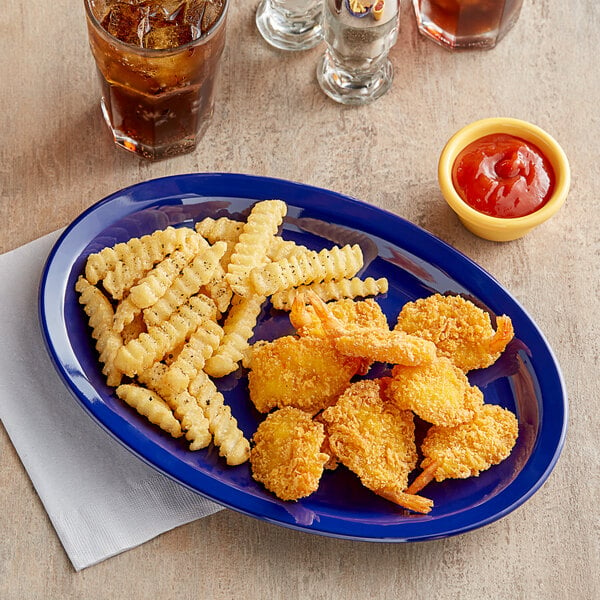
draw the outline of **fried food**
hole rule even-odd
[[[219,346],[213,355],[206,361],[205,370],[209,375],[216,377],[222,377],[236,370],[247,349],[263,305],[266,298],[256,295],[247,297],[235,296],[232,305],[223,325],[224,335]]]
[[[173,438],[181,437],[183,433],[179,422],[166,402],[157,394],[151,390],[146,389],[140,386],[131,384],[123,384],[117,387],[116,392],[119,397],[138,412],[144,416],[151,422],[170,434]]]
[[[332,339],[335,346],[342,354],[361,358],[371,361],[385,362],[404,365],[419,365],[431,362],[436,357],[436,349],[433,343],[417,336],[413,336],[401,331],[390,331],[386,320],[385,325],[353,323],[346,324],[336,317],[328,305],[324,302],[314,293],[309,291],[305,293],[305,298],[310,302],[321,323],[326,335]]]
[[[251,369],[248,375],[249,397],[259,412],[266,413],[275,408],[293,406],[313,414],[333,404],[349,384],[352,377],[358,372],[362,365],[361,359],[342,355],[328,339],[311,337],[300,338],[285,336],[268,343],[261,343],[253,353],[250,365]]]
[[[114,362],[117,353],[123,345],[123,341],[120,335],[113,331],[114,310],[109,300],[98,287],[94,286],[84,277],[80,275],[74,287],[79,294],[79,301],[88,317],[88,323],[91,329],[91,336],[96,342],[96,349],[99,354],[99,359],[103,366],[101,371],[107,378],[108,385],[117,386],[121,383],[122,371],[116,367]]]
[[[496,331],[492,326],[489,314],[460,296],[443,296],[435,293],[434,295],[405,304],[398,317],[395,329],[432,341],[436,346],[440,354],[450,359],[464,372],[489,366],[494,363],[514,336],[512,322],[508,316],[499,316],[496,320]]]
[[[257,267],[261,268],[267,261],[266,253],[287,211],[287,206],[282,200],[264,200],[255,204],[243,227],[228,264],[226,279],[233,291],[240,296],[248,296],[253,293],[248,280],[250,272]],[[258,294],[264,296],[268,294]]]
[[[409,473],[416,467],[417,453],[414,434],[414,421],[412,412],[401,410],[381,398],[379,380],[363,380],[350,385],[334,405],[322,412],[322,419],[326,422],[329,444],[338,460],[356,474],[365,486],[377,494],[402,506],[418,512],[427,513],[433,504],[430,500],[405,493]]]
[[[425,457],[421,463],[423,471],[411,485],[409,491],[417,494],[432,478],[439,482],[449,478],[466,478],[475,476],[507,458],[515,445],[518,433],[518,423],[516,417],[512,412],[497,405],[485,404],[471,421],[452,427],[431,426],[421,446],[422,453]]]
[[[332,300],[351,299],[362,297],[374,296],[387,293],[388,289],[388,280],[384,278],[375,279],[369,276],[363,280],[358,277],[339,279],[326,282],[318,282],[291,288],[278,292],[272,296],[271,301],[275,309],[291,311],[295,299],[302,296],[306,291],[311,290],[317,294],[323,301],[328,302]]]
[[[250,461],[253,478],[262,484],[282,500],[295,500],[308,496],[317,490],[325,464],[329,459],[329,455],[320,451],[325,437],[323,424],[313,420],[310,415],[297,408],[285,407],[270,414],[259,426],[253,437],[253,446],[250,453]]]
[[[471,420],[483,404],[483,394],[478,388],[471,386],[465,374],[448,359],[444,357],[437,357],[432,363],[410,367],[397,365],[392,370],[392,377],[385,380],[385,397],[401,409],[414,411],[421,419],[433,424],[443,426],[452,426]]]
[[[327,308],[336,319],[344,326],[374,327],[388,329],[387,319],[379,304],[372,299],[357,301],[350,299],[341,299],[327,304]],[[326,337],[327,332],[319,316],[312,305],[305,303],[304,296],[297,295],[292,305],[289,317],[292,324],[300,336],[307,336]]]
[[[223,395],[219,392],[214,383],[206,373],[200,371],[190,384],[189,391],[202,409],[207,420],[215,444],[219,449],[219,455],[225,458],[228,465],[233,466],[241,464],[248,460],[250,453],[250,447],[248,441],[239,427],[237,421],[231,412],[231,408],[225,403]]]
[[[353,277],[363,267],[363,258],[361,248],[357,244],[352,246],[335,247],[317,252],[311,251],[293,255],[289,258],[271,262],[262,267],[253,269],[250,274],[250,282],[254,292],[260,295],[269,296],[288,288],[315,282],[328,281]]]

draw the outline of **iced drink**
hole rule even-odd
[[[492,48],[517,21],[523,0],[413,0],[414,7],[419,28],[422,33],[436,42],[449,48]]]
[[[228,0],[85,0],[90,44],[99,73],[102,90],[102,111],[116,143],[126,149],[150,159],[159,159],[191,151],[205,132],[213,114],[215,81],[217,77],[219,62],[225,43],[225,24]]]

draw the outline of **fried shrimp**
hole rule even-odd
[[[421,446],[421,450],[425,458],[421,463],[423,470],[407,490],[410,493],[417,493],[433,479],[440,482],[448,478],[462,479],[478,475],[492,466],[499,463],[509,456],[515,444],[518,433],[518,423],[514,413],[497,405],[485,404],[472,421],[452,427],[431,426]]]
[[[295,500],[308,496],[317,490],[324,467],[330,456],[320,451],[325,438],[324,425],[313,420],[310,415],[297,408],[285,407],[270,414],[259,426],[253,437],[254,444],[249,455],[253,478],[262,484],[282,500]]]
[[[345,325],[388,329],[387,319],[380,306],[375,300],[369,299],[358,301],[350,299],[341,299],[327,304],[327,308],[331,311],[332,315]],[[300,336],[306,336],[310,335],[324,338],[327,334],[320,318],[311,304],[306,304],[303,295],[298,295],[292,304],[290,315],[290,321]]]
[[[351,379],[362,368],[362,359],[345,356],[338,351],[329,339],[309,337],[301,338],[285,336],[274,341],[257,345],[252,354],[248,379],[249,394],[251,400],[259,412],[267,413],[274,408],[293,406],[313,414],[333,404],[349,384]]]
[[[336,348],[345,355],[358,357],[372,361],[377,361],[403,365],[418,365],[431,362],[436,357],[436,347],[432,342],[406,333],[402,331],[390,331],[386,322],[385,326],[369,325],[363,323],[343,323],[333,312],[316,294],[307,291],[306,296],[320,320],[326,335],[332,339]]]
[[[432,341],[436,346],[440,354],[449,358],[464,372],[489,366],[495,362],[514,336],[512,322],[508,316],[500,316],[496,318],[496,331],[492,326],[489,314],[461,296],[443,296],[435,293],[434,295],[405,304],[400,313],[394,329]]]
[[[414,421],[412,412],[401,410],[381,398],[379,380],[363,380],[350,385],[335,404],[322,413],[322,419],[326,422],[329,444],[333,452],[340,462],[356,474],[368,489],[393,502],[416,512],[428,513],[433,503],[425,498],[405,493],[409,473],[416,467],[417,455],[414,433]]]
[[[392,377],[384,380],[384,393],[386,398],[402,410],[412,410],[422,419],[433,424],[443,426],[452,426],[471,420],[483,404],[483,394],[476,386],[471,386],[465,374],[448,359],[444,357],[438,357],[429,364],[412,367],[395,366],[392,371]]]

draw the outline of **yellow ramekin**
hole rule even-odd
[[[470,123],[452,136],[443,149],[438,164],[438,181],[445,200],[468,230],[482,238],[493,241],[510,241],[521,237],[554,215],[565,202],[569,190],[571,177],[569,162],[562,148],[554,138],[542,129],[528,122],[511,118],[487,118]],[[456,157],[470,143],[484,136],[499,133],[512,135],[528,141],[537,146],[550,162],[554,171],[555,183],[553,193],[547,203],[532,214],[514,218],[501,218],[482,214],[466,204],[457,192],[453,184],[452,171]]]

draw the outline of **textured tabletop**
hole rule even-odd
[[[600,451],[599,327],[600,198],[600,81],[599,73],[600,15],[596,1],[525,0],[519,22],[492,52],[449,53],[417,34],[411,3],[403,1],[399,39],[390,54],[396,76],[391,91],[372,105],[355,109],[333,103],[319,89],[314,72],[323,47],[295,54],[271,49],[259,36],[254,25],[255,0],[232,3],[213,124],[193,154],[160,162],[148,163],[115,148],[101,118],[95,69],[87,41],[83,3],[63,0],[50,3],[16,0],[5,5],[0,16],[2,71],[0,126],[0,251],[5,252],[64,226],[97,200],[129,184],[176,173],[225,171],[283,178],[334,190],[398,214],[444,240],[481,265],[512,293],[542,329],[562,368],[570,402],[569,429],[563,453],[550,478],[528,502],[504,518],[481,529],[449,539],[411,544],[350,542],[292,531],[227,510],[176,529],[79,573],[74,571],[4,429],[0,430],[0,596],[6,600],[53,598],[139,598],[274,599],[410,598],[477,600],[488,598],[592,599],[600,597],[599,461]],[[478,118],[507,115],[535,122],[559,140],[571,161],[573,179],[568,202],[557,216],[522,239],[503,244],[484,241],[467,232],[442,200],[436,177],[437,160],[444,143],[457,129]]]

